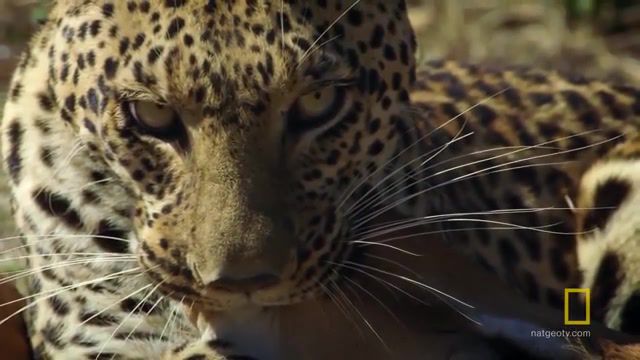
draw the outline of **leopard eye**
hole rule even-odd
[[[326,124],[335,118],[340,112],[346,103],[347,95],[345,88],[342,86],[329,86],[304,95],[297,99],[288,112],[288,117],[287,122],[289,131],[296,133],[319,127]]]
[[[183,134],[183,127],[179,115],[172,108],[148,101],[131,101],[123,103],[123,109],[126,115],[139,130],[146,135],[154,136],[164,140],[172,140]]]

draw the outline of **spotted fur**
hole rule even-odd
[[[332,1],[59,0],[17,68],[3,119],[2,148],[15,202],[15,218],[24,235],[29,268],[41,270],[30,280],[29,293],[55,292],[33,300],[27,319],[34,352],[43,358],[246,359],[260,354],[218,338],[209,330],[195,327],[179,304],[209,311],[225,311],[242,307],[293,304],[324,296],[326,287],[345,272],[344,265],[368,252],[350,240],[389,209],[396,208],[411,216],[435,216],[454,242],[534,299],[555,305],[561,304],[561,288],[582,284],[593,285],[601,318],[614,327],[636,331],[638,311],[637,277],[624,266],[638,262],[620,252],[635,245],[633,235],[615,221],[630,216],[635,194],[632,171],[617,171],[615,160],[633,166],[633,155],[592,165],[637,130],[640,108],[639,91],[582,79],[522,70],[493,70],[447,62],[428,63],[416,77],[414,61],[415,42],[403,1]],[[135,105],[155,103],[174,115],[167,130],[141,124]],[[299,110],[304,97],[328,89],[335,95],[319,116],[310,116],[315,107]],[[576,228],[594,225],[598,239],[576,236]],[[180,331],[169,336],[160,329],[173,316]],[[593,201],[608,205],[605,212],[581,213]],[[59,259],[52,253],[78,263],[56,268]],[[586,205],[576,210],[567,205],[567,198]],[[590,243],[608,251],[589,252]],[[597,270],[592,261],[593,256],[602,259]],[[475,133],[458,141],[467,130]],[[54,293],[63,285],[71,290]],[[88,258],[80,253],[104,255]]]

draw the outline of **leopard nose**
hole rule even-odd
[[[277,284],[280,280],[278,276],[268,273],[262,273],[251,276],[235,278],[236,277],[224,276],[219,278],[209,283],[208,286],[214,289],[232,292],[238,292],[247,293],[257,291]]]
[[[201,277],[204,284],[211,289],[232,292],[241,292],[245,293],[260,290],[277,284],[280,280],[280,273],[279,268],[272,266],[267,262],[256,259],[238,258],[226,261],[221,264],[213,271],[202,273],[198,272]]]

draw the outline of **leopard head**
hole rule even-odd
[[[351,219],[346,210],[354,199],[346,196],[393,156],[399,141],[399,125],[409,102],[408,89],[414,78],[414,35],[407,19],[404,1],[353,0],[276,1],[256,0],[226,1],[160,0],[111,1],[103,0],[75,1],[58,1],[49,26],[55,26],[56,45],[50,49],[51,68],[64,69],[49,76],[58,98],[67,105],[62,110],[85,142],[94,145],[121,182],[131,188],[134,248],[146,270],[171,296],[193,300],[219,310],[249,304],[272,305],[287,304],[318,296],[326,283],[341,269],[336,266],[353,252],[347,240]]]

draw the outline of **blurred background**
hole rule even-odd
[[[419,51],[419,60],[424,61],[436,58],[449,58],[493,65],[525,65],[581,74],[590,77],[610,79],[614,81],[640,85],[640,0],[409,0],[411,18],[418,33]],[[30,35],[46,15],[48,0],[0,0],[0,107],[7,83],[21,51],[25,47]],[[0,178],[0,237],[14,234],[8,217],[8,200],[6,194],[6,182]]]

